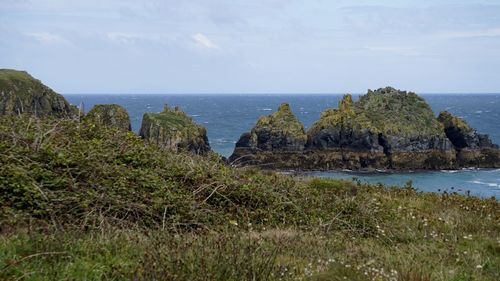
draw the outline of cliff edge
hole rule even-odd
[[[69,104],[62,95],[58,94],[48,87],[44,85],[41,81],[34,78],[26,72],[8,69],[0,69],[0,115],[16,115],[25,113],[32,114],[39,117],[50,116],[66,118],[70,118],[78,115],[78,110]]]

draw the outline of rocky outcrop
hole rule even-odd
[[[479,134],[476,130],[472,128],[462,119],[457,117],[446,111],[440,113],[438,120],[443,124],[445,133],[455,147],[457,154],[457,161],[460,166],[465,167],[500,167],[500,153],[498,145],[493,144],[488,135],[484,134]]]
[[[131,124],[128,112],[122,106],[115,104],[104,104],[102,105],[96,105],[86,114],[85,119],[86,119],[97,124],[115,128],[122,130],[131,131]]]
[[[307,132],[305,144],[303,136],[299,134],[301,142],[291,141],[285,132],[290,121],[298,128],[304,128],[295,117],[288,122],[259,122],[249,133],[243,134],[236,146],[234,154],[228,160],[234,165],[258,165],[270,168],[313,169],[396,169],[400,170],[417,169],[453,169],[475,163],[471,166],[498,167],[495,156],[498,150],[491,142],[487,136],[462,130],[461,136],[471,149],[467,150],[457,147],[456,138],[451,138],[454,129],[441,121],[441,116],[438,120],[429,105],[415,93],[403,91],[388,87],[369,92],[354,102],[351,95],[345,95],[336,109],[328,109],[323,112],[319,120],[315,122]],[[276,120],[281,110],[262,120]],[[259,136],[263,141],[259,147]]]
[[[50,116],[66,118],[70,118],[78,115],[78,110],[69,104],[62,95],[58,94],[38,80],[34,78],[26,72],[7,69],[0,69],[0,115],[16,115],[25,113],[32,114],[39,117]]]
[[[269,163],[276,157],[272,154],[292,154],[303,151],[307,140],[307,136],[305,132],[303,124],[295,117],[287,103],[283,103],[279,107],[277,111],[268,116],[262,116],[257,122],[255,126],[250,132],[242,134],[236,145],[235,151],[229,159],[229,161],[235,164],[240,163],[249,164]]]
[[[176,151],[187,151],[198,154],[202,154],[210,151],[210,148],[205,128],[196,124],[193,120],[177,107],[173,109],[165,105],[164,111],[160,113],[146,113],[144,114],[140,131],[140,136],[149,142],[157,145],[160,147]]]

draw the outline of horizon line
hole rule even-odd
[[[363,95],[367,93],[350,92],[346,92],[342,93],[338,92],[310,92],[312,93],[304,92],[253,92],[255,93],[247,92],[242,93],[234,92],[224,92],[220,93],[214,92],[187,92],[183,93],[179,92],[151,93],[139,92],[135,93],[129,92],[122,92],[124,93],[116,92],[80,92],[71,92],[67,93],[59,93],[65,95],[343,95],[347,94],[356,95]],[[422,92],[406,91],[408,92],[412,92],[418,95],[496,95],[500,94],[500,92]]]

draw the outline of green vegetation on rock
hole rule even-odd
[[[303,124],[296,117],[291,110],[289,104],[283,102],[279,107],[277,111],[268,116],[264,116],[260,117],[255,126],[253,130],[263,130],[280,131],[281,133],[305,140],[305,136],[306,137]]]
[[[58,94],[24,71],[20,71],[7,69],[0,69],[0,115],[16,115],[24,113],[29,113],[38,116],[51,116],[69,118],[76,116],[78,114],[78,110],[67,102],[64,97]]]
[[[124,130],[131,131],[131,125],[129,115],[125,108],[119,105],[115,104],[99,104],[101,105],[96,105],[86,114],[85,118],[96,124],[100,124],[106,126],[113,127]]]
[[[443,136],[443,127],[436,119],[432,110],[425,100],[412,92],[400,91],[390,87],[386,87],[375,91],[369,90],[367,94],[360,96],[359,101],[353,102],[351,95],[346,95],[340,103],[338,109],[329,109],[322,114],[320,119],[311,128],[311,134],[321,130],[322,128],[339,126],[350,127],[356,130],[367,129],[376,134],[381,133],[385,135],[420,135]]]
[[[442,123],[445,129],[453,128],[454,127],[464,133],[472,133],[474,130],[461,118],[454,116],[450,113],[448,111],[444,111],[440,113],[438,117],[438,121]]]
[[[185,113],[177,107],[171,109],[166,104],[162,113],[146,113],[144,114],[140,131],[140,136],[152,143],[164,148],[167,148],[176,151],[185,150],[197,153],[207,153],[210,149],[205,128],[197,124]]]

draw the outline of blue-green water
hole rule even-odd
[[[229,156],[233,151],[235,143],[243,132],[249,131],[255,123],[259,116],[269,114],[276,109],[281,102],[288,102],[299,119],[308,127],[319,118],[320,112],[329,107],[336,107],[342,95],[337,94],[323,95],[313,94],[290,95],[282,94],[257,95],[177,94],[153,95],[140,94],[132,95],[106,94],[98,95],[72,94],[64,96],[72,103],[77,105],[83,102],[87,111],[95,104],[110,103],[116,103],[126,107],[131,117],[133,130],[137,132],[140,128],[143,112],[160,112],[165,103],[174,106],[179,106],[199,123],[207,128],[210,144],[213,150],[225,156]],[[462,170],[458,171],[448,171],[401,173],[355,174],[347,172],[319,172],[312,175],[345,178],[356,177],[361,180],[369,182],[400,185],[412,179],[414,187],[424,191],[442,192],[444,191],[465,193],[469,190],[472,195],[500,198],[500,170]],[[433,108],[436,114],[443,110],[447,110],[463,118],[480,132],[489,134],[495,143],[500,143],[500,94],[428,94],[423,96]]]

